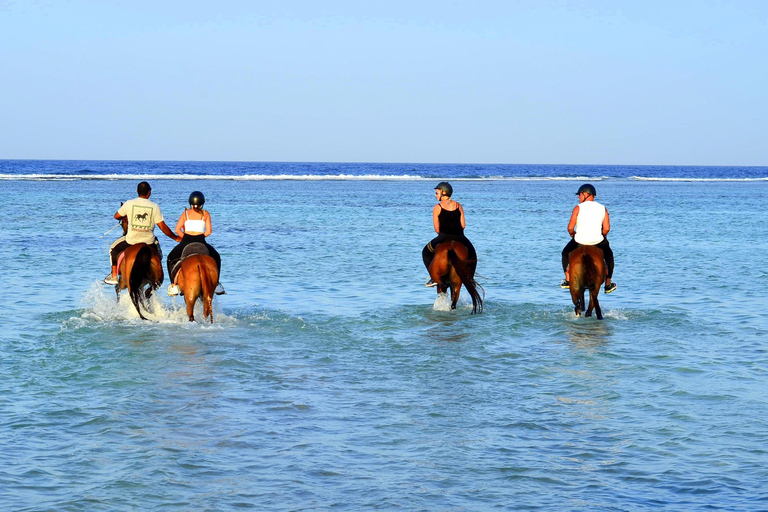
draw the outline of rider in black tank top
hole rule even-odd
[[[449,199],[452,194],[452,188],[447,182],[441,182],[436,188],[436,195],[440,203],[434,207],[439,209],[436,220],[436,230],[439,234],[425,246],[422,252],[423,261],[428,270],[434,255],[435,248],[439,243],[450,240],[457,240],[467,247],[468,253],[468,264],[474,269],[477,263],[477,257],[475,249],[471,243],[464,234],[464,228],[462,225],[463,213],[463,209],[460,204]],[[455,205],[455,209],[449,210],[443,207],[444,200],[447,206]],[[427,282],[427,286],[435,286],[431,279]],[[433,210],[433,220],[435,214]]]
[[[443,209],[441,205],[441,210],[438,217],[439,221],[440,230],[439,234],[442,234],[454,236],[464,236],[464,230],[461,225],[461,212],[458,208],[452,211]]]

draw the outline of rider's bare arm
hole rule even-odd
[[[602,232],[603,236],[607,236],[607,235],[610,230],[610,221],[608,211],[606,208],[605,212],[605,216],[603,220],[602,228]]]
[[[575,236],[575,228],[579,211],[579,205],[576,205],[573,210],[567,229],[571,237]]]
[[[440,206],[439,204],[434,206],[433,211],[433,224],[435,232],[439,234],[439,220]]]
[[[182,229],[185,221],[185,215],[182,213],[179,218],[175,227],[175,233],[182,238],[184,233]]]
[[[463,208],[461,204],[457,202],[458,208],[460,212],[460,221],[462,229],[466,229],[466,224],[464,212]]]
[[[162,222],[157,223],[157,227],[159,227],[163,233],[167,235],[169,237],[177,242],[181,242],[181,237],[172,232],[168,226],[166,225],[164,221],[160,221]]]
[[[210,214],[206,211],[204,211],[204,218],[206,227],[205,230],[204,235],[205,237],[209,236],[212,232],[212,224]]]

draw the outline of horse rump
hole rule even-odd
[[[213,323],[212,304],[213,296],[218,279],[218,269],[215,261],[211,256],[200,254],[195,254],[188,257],[181,262],[178,272],[177,282],[183,293],[189,320],[194,322],[194,306],[198,298],[202,300],[204,318],[210,318],[210,322]]]
[[[467,261],[460,258],[451,247],[447,253],[447,257],[456,273],[469,294],[472,300],[473,305],[472,314],[482,313],[483,309],[483,299],[478,290],[483,288],[474,280],[474,271],[469,266]]]
[[[571,253],[570,264],[570,290],[576,316],[580,316],[581,312],[585,310],[585,316],[590,317],[594,308],[598,319],[602,319],[602,314],[598,299],[599,289],[605,279],[605,267],[602,250],[596,247],[581,245]],[[585,293],[589,289],[589,307],[585,303]]]

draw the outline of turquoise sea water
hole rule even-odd
[[[768,510],[768,419],[765,292],[768,183],[761,174],[731,181],[721,175],[681,181],[675,171],[644,179],[581,168],[576,175],[597,179],[598,197],[611,212],[618,292],[601,296],[605,320],[574,318],[568,293],[560,289],[559,253],[568,239],[565,229],[580,180],[554,169],[548,177],[473,178],[467,173],[447,174],[467,212],[467,235],[477,248],[486,300],[485,313],[472,316],[467,300],[454,312],[428,288],[419,251],[432,236],[433,174],[377,169],[374,177],[315,179],[318,169],[270,169],[279,179],[234,179],[226,173],[179,177],[172,162],[152,175],[153,196],[173,226],[191,190],[203,190],[215,227],[209,240],[223,256],[222,281],[229,294],[214,299],[214,325],[186,322],[181,299],[159,295],[149,322],[138,319],[127,299],[117,304],[112,288],[99,283],[109,269],[106,249],[117,229],[103,238],[121,201],[134,197],[138,174],[87,177],[67,170],[56,179],[28,177],[29,169],[2,170],[0,259],[3,263],[0,404],[0,503],[5,510],[491,510]],[[42,174],[59,169],[55,162],[35,167]],[[159,234],[166,255],[174,243]]]

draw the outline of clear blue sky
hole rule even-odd
[[[545,1],[449,1],[198,0],[166,1],[0,0],[0,159],[82,159],[526,163],[716,165],[768,165],[768,1]]]

